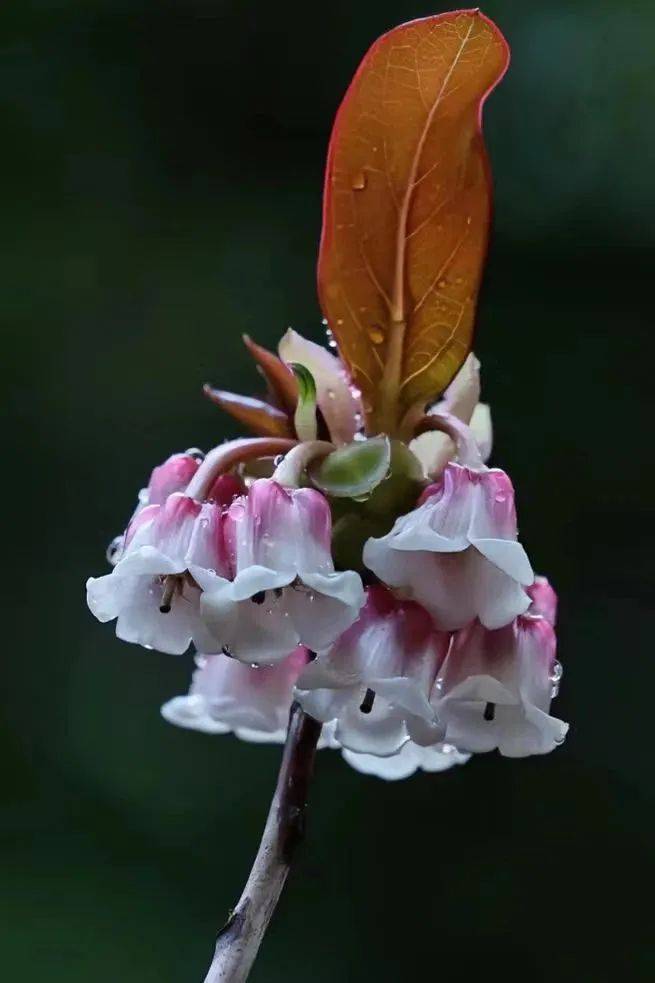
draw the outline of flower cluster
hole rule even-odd
[[[357,770],[389,779],[405,777],[418,769],[435,772],[466,761],[471,754],[494,750],[515,757],[548,752],[563,741],[568,726],[548,713],[562,672],[555,655],[555,593],[544,577],[535,577],[523,546],[518,541],[513,487],[507,474],[484,463],[492,449],[489,408],[479,402],[479,364],[471,355],[441,400],[407,433],[392,439],[362,435],[360,399],[337,356],[289,332],[281,345],[281,359],[247,341],[270,385],[268,403],[208,390],[208,394],[262,436],[221,445],[205,457],[194,449],[171,457],[154,471],[124,532],[110,547],[111,573],[87,581],[88,606],[100,621],[116,620],[116,634],[123,640],[176,655],[194,645],[196,666],[189,694],[170,700],[161,711],[170,722],[209,733],[231,732],[248,741],[282,741],[292,700],[324,725],[322,743],[339,749]]]

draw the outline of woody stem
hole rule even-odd
[[[290,711],[289,725],[276,787],[257,854],[241,897],[218,936],[213,960],[203,983],[241,983],[247,979],[289,873],[296,850],[304,836],[306,804],[321,724],[303,712],[299,704],[295,702]]]

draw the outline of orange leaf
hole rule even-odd
[[[489,170],[481,130],[482,103],[507,69],[509,48],[495,25],[475,9],[432,16],[400,26],[378,40],[365,56],[337,113],[328,154],[318,278],[321,304],[343,359],[364,396],[368,429],[394,433],[406,411],[439,395],[462,364],[471,346],[475,307],[487,245],[491,199]]]
[[[294,437],[293,429],[287,414],[258,399],[244,396],[221,390],[215,389],[207,384],[203,388],[204,394],[215,404],[252,431],[259,435],[279,437]]]

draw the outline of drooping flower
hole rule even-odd
[[[556,660],[556,641],[553,627],[543,616],[523,615],[505,627],[492,631],[477,622],[464,629],[455,636],[436,687],[438,698],[433,700],[440,721],[445,729],[445,740],[466,752],[480,753],[498,749],[502,756],[515,757],[547,753],[563,742],[569,726],[549,714],[551,700],[556,693],[562,667]]]
[[[196,656],[196,667],[188,695],[174,698],[162,706],[162,713],[166,720],[179,726],[214,734],[233,732],[241,739],[258,742],[284,742],[293,694],[293,688],[299,673],[307,663],[309,656],[306,649],[300,646],[274,666],[253,667],[221,654]]]
[[[201,504],[181,493],[173,493],[161,504],[148,505],[133,518],[127,531],[120,559],[110,574],[87,580],[87,602],[93,614],[103,623],[117,618],[116,633],[120,639],[172,654],[183,654],[192,640],[201,647],[207,636],[199,612],[200,591],[196,583],[188,574],[189,567],[227,571],[228,567],[223,538],[224,513],[221,506],[215,503]]]
[[[412,738],[423,744],[433,744],[442,739],[443,733],[429,698],[437,674],[448,648],[449,636],[435,630],[429,615],[415,603],[398,601],[382,586],[368,588],[366,605],[356,623],[337,640],[331,648],[307,666],[298,680],[297,695],[305,711],[322,722],[335,721],[335,739],[344,747],[356,752],[391,756]]]
[[[213,646],[203,650],[213,652],[226,648],[232,656],[244,662],[268,664],[280,661],[300,643],[315,651],[325,649],[356,619],[365,599],[361,578],[353,571],[335,572],[331,552],[331,517],[328,502],[319,491],[306,488],[293,489],[283,487],[274,480],[260,479],[253,483],[247,494],[235,500],[226,513],[225,531],[231,569],[230,575],[190,564],[191,574],[202,589],[201,610],[203,618],[213,638]]]
[[[365,565],[385,582],[425,606],[442,630],[456,630],[478,617],[487,628],[500,628],[528,609],[530,599],[524,588],[533,583],[534,575],[525,551],[518,542],[513,488],[509,477],[499,469],[476,468],[449,463],[440,480],[426,489],[415,510],[397,519],[390,533],[385,536],[367,540],[363,556]]]

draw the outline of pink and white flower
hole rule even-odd
[[[429,698],[436,676],[448,650],[449,636],[436,631],[427,612],[412,602],[399,602],[384,587],[376,586],[368,589],[367,603],[356,623],[338,639],[331,648],[306,667],[297,682],[297,696],[305,711],[322,722],[335,721],[335,737],[339,744],[353,752],[393,755],[412,738],[423,745],[434,744],[444,736]]]
[[[222,654],[196,656],[196,668],[188,695],[177,697],[167,702],[162,708],[163,718],[176,725],[213,734],[235,733],[240,739],[259,742],[283,742],[285,738],[294,685],[309,656],[306,649],[300,646],[276,665],[254,668]]]
[[[491,632],[477,621],[456,635],[437,682],[435,703],[438,716],[445,729],[445,740],[465,752],[480,753],[498,749],[502,756],[515,757],[547,753],[563,742],[569,726],[549,714],[551,700],[556,693],[562,667],[556,660],[556,640],[552,625],[544,617],[526,615],[500,629]]]
[[[227,511],[225,531],[231,569],[229,574],[190,565],[190,571],[202,590],[201,613],[213,640],[213,647],[203,649],[211,653],[226,648],[232,656],[244,662],[268,664],[280,661],[300,643],[315,651],[327,648],[357,617],[365,599],[361,578],[353,571],[335,572],[331,552],[331,516],[328,502],[320,492],[307,488],[289,489],[268,478],[254,481],[246,495],[236,499]]]
[[[518,543],[513,488],[509,477],[500,469],[475,468],[449,463],[439,481],[427,488],[414,511],[397,519],[390,533],[367,541],[363,556],[365,565],[385,582],[426,607],[442,630],[456,630],[477,618],[488,628],[497,628],[510,622],[530,606],[530,598],[524,588],[532,584],[534,577],[525,549]]]
[[[200,647],[207,638],[200,616],[200,589],[188,574],[190,564],[196,569],[228,570],[223,535],[224,514],[221,506],[214,503],[201,504],[180,493],[172,493],[163,504],[146,505],[132,520],[125,536],[125,542],[120,559],[110,574],[87,580],[87,602],[93,614],[103,623],[117,618],[116,633],[120,639],[172,654],[183,654],[192,640]]]
[[[147,486],[139,491],[137,503],[128,527],[132,524],[143,509],[150,505],[162,505],[171,493],[184,492],[200,464],[201,452],[193,450],[171,455],[167,460],[153,469]],[[123,556],[126,544],[127,530],[123,534],[115,537],[107,549],[107,560],[114,567]]]

